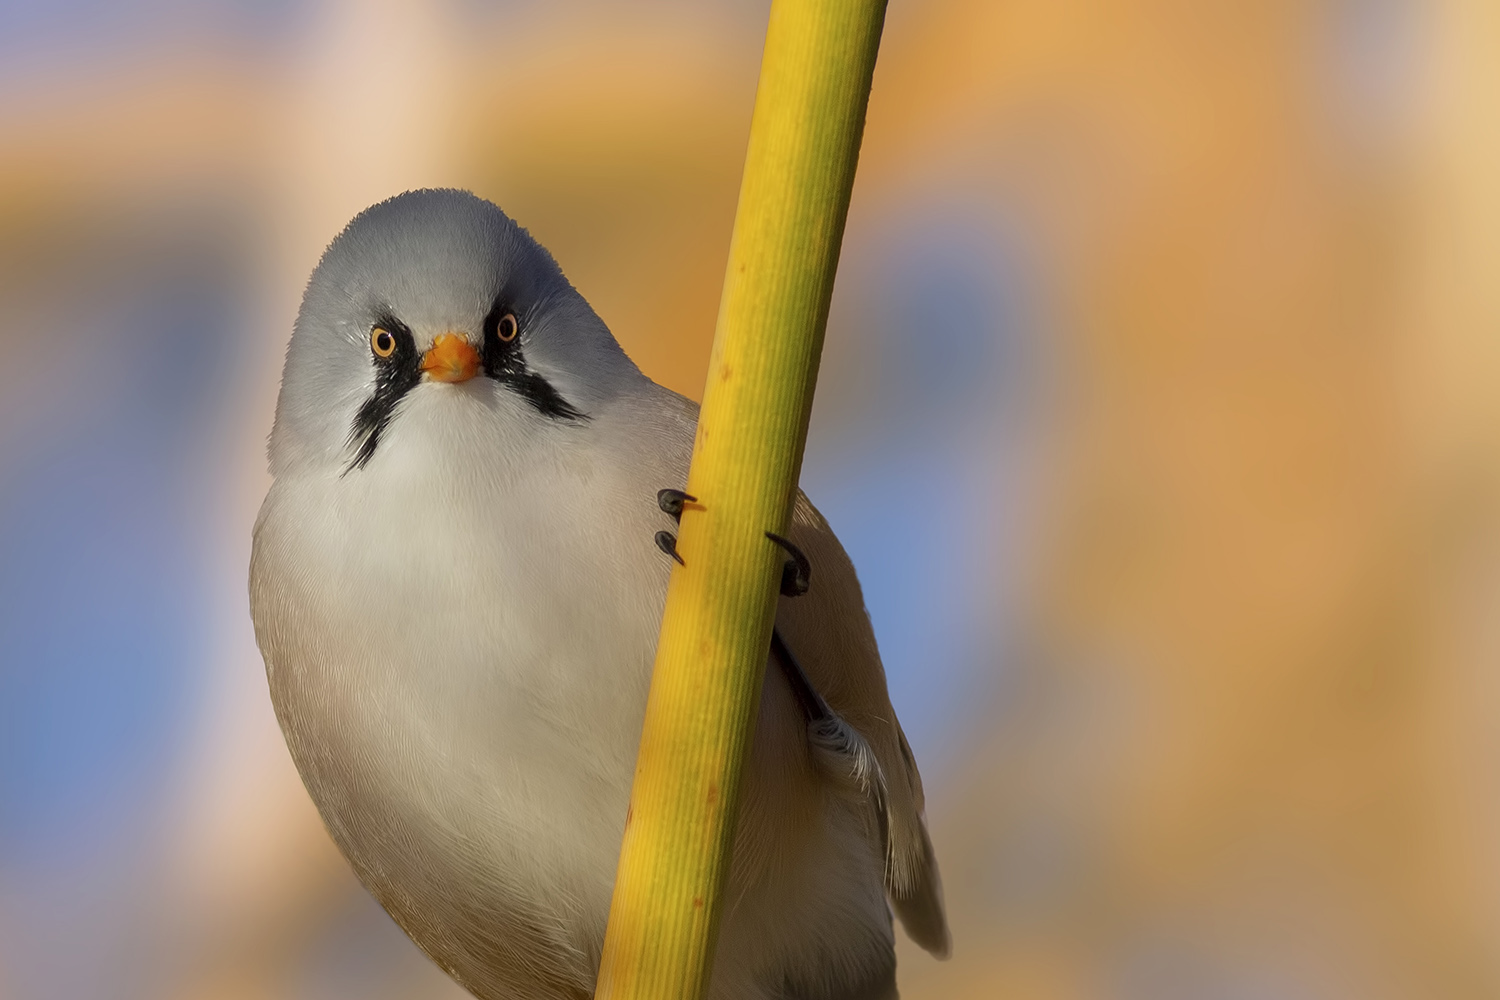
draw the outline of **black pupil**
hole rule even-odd
[[[515,333],[516,321],[511,315],[507,314],[501,321],[500,337],[505,340],[509,340],[514,337]]]
[[[377,349],[382,353],[387,353],[391,351],[393,347],[392,337],[388,332],[382,331],[377,336]]]

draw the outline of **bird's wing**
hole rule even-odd
[[[878,766],[878,773],[868,789],[886,839],[885,883],[894,908],[909,936],[929,952],[945,956],[950,945],[935,857],[925,825],[923,789],[916,762],[892,707],[876,642],[852,562],[824,519],[799,489],[793,508],[789,536],[812,563],[811,587],[804,596],[780,599],[776,627],[812,685],[832,710],[862,736]]]

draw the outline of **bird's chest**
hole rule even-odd
[[[257,540],[256,618],[277,711],[298,766],[333,833],[367,882],[394,912],[403,904],[441,930],[443,907],[458,904],[581,928],[603,920],[623,821],[668,569],[651,542],[656,520],[645,496],[638,514],[612,482],[597,476],[584,480],[552,480],[547,490],[448,483],[444,490],[399,482],[380,491],[308,492],[272,498]]]
[[[462,775],[492,782],[496,768],[531,765],[543,771],[566,765],[585,772],[631,767],[665,586],[664,558],[653,548],[650,520],[632,530],[630,513],[608,481],[551,478],[546,484],[520,482],[487,489],[481,480],[444,489],[404,481],[323,501],[321,517],[295,519],[289,575],[299,582],[317,649],[293,658],[290,696],[328,709],[325,725],[377,744],[363,749],[384,756],[402,756],[407,767],[442,767],[456,783]]]

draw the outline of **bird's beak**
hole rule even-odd
[[[475,376],[481,368],[481,358],[464,337],[451,333],[445,333],[436,337],[431,348],[423,357],[421,368],[430,380],[453,383],[465,381]]]

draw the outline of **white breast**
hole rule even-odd
[[[493,398],[434,385],[412,395],[367,467],[340,475],[282,476],[268,496],[257,530],[252,576],[252,608],[278,714],[297,764],[330,829],[365,881],[429,952],[472,989],[495,969],[541,963],[537,976],[591,985],[595,946],[605,922],[669,564],[652,539],[670,520],[655,507],[655,489],[683,484],[689,436],[653,457],[623,437],[612,439],[607,413],[581,424],[547,426],[498,409]],[[481,911],[490,941],[464,940]]]

